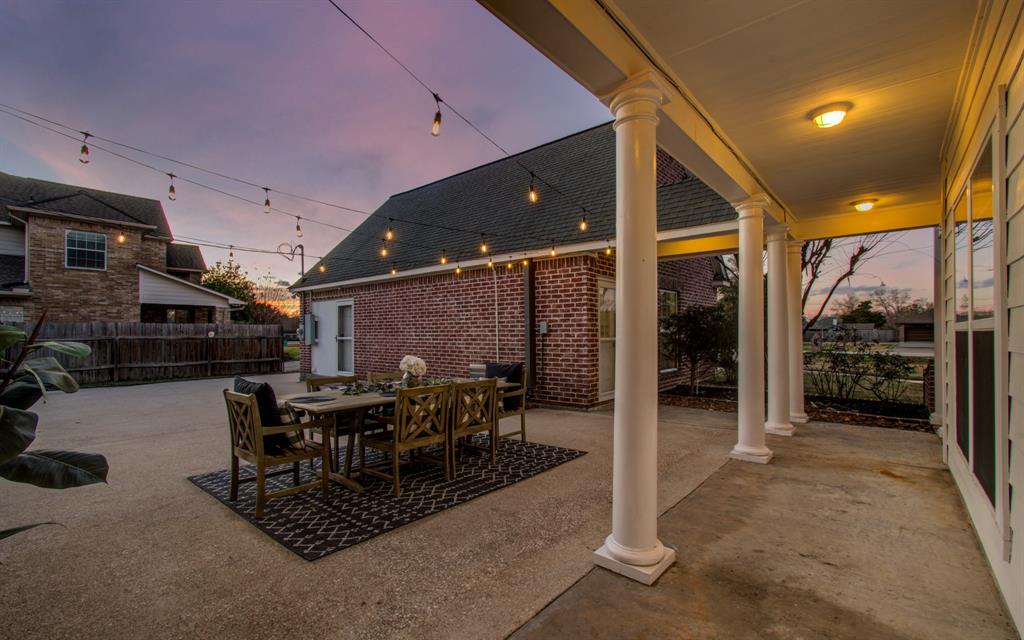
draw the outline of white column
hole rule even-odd
[[[788,280],[787,287],[789,342],[789,388],[790,402],[789,410],[791,423],[806,423],[808,419],[804,406],[804,368],[803,345],[802,286],[801,253],[803,242],[798,240],[788,242],[787,253],[787,272]]]
[[[615,117],[616,149],[616,338],[613,461],[612,532],[594,555],[595,564],[650,585],[674,562],[675,552],[662,544],[657,535],[657,436],[658,378],[656,155],[657,111],[666,93],[655,76],[647,74],[629,80],[611,96],[610,107]]]
[[[764,400],[765,385],[764,372],[764,304],[762,263],[764,216],[769,200],[763,196],[756,196],[737,205],[739,232],[739,309],[738,336],[738,441],[731,453],[731,457],[749,462],[768,463],[773,453],[765,445],[764,421],[765,417]]]
[[[773,435],[792,436],[795,430],[790,421],[789,370],[790,363],[787,290],[788,286],[787,226],[774,227],[767,235],[768,269],[768,410],[765,431]]]

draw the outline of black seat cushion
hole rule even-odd
[[[518,363],[487,363],[485,367],[485,378],[504,378],[509,382],[519,384],[523,383],[523,376],[524,364],[520,362]],[[503,400],[504,411],[517,411],[520,406],[522,397],[513,397]]]
[[[234,381],[234,392],[255,395],[261,424],[266,427],[281,426],[282,422],[275,393],[271,385],[247,380],[237,375]],[[267,453],[272,455],[282,452],[290,446],[290,440],[286,434],[274,434],[264,437],[264,446]]]

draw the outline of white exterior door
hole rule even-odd
[[[354,306],[351,300],[330,300],[312,302],[312,312],[316,319],[317,330],[312,350],[312,372],[325,375],[354,374]]]

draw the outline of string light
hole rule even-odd
[[[300,224],[300,217],[296,215],[296,234],[298,238],[302,238],[303,235]]]
[[[531,178],[528,193],[528,199],[530,203],[535,204],[539,201],[539,195],[537,190],[534,184],[535,177],[533,172],[531,170],[530,174]]]
[[[462,271],[461,269],[461,265],[457,264],[455,271],[456,276],[457,275],[460,275]]]
[[[127,238],[123,231],[118,233],[118,235],[116,239],[119,244],[121,244],[125,243]]]
[[[490,255],[488,255],[487,266],[489,268],[493,268],[494,266],[493,260],[492,259]]]
[[[488,247],[485,236],[484,234],[481,234],[481,240],[480,251],[485,254],[488,253]]]
[[[437,106],[437,110],[434,117],[431,132],[432,136],[436,137],[439,136],[441,127],[442,116],[440,107],[441,99],[437,93],[432,93]]]
[[[382,241],[382,245],[379,253],[381,257],[387,257],[389,252],[387,246],[386,241]]]
[[[552,245],[552,247],[550,249],[550,255],[551,257],[555,257],[556,255],[556,251],[554,245]]]
[[[92,136],[89,132],[82,131],[83,139],[83,143],[81,146],[79,159],[80,163],[85,164],[89,164],[90,160],[89,153],[89,148],[87,142],[88,138]]]
[[[441,258],[440,259],[440,263],[443,265],[447,264],[448,260],[445,250],[442,250]]]
[[[397,268],[394,262],[393,264],[392,262],[390,271],[391,275],[397,275]]]
[[[270,189],[266,187],[263,187],[264,193],[265,191],[264,212],[265,214],[269,214],[271,211],[271,205],[270,201],[269,196]]]
[[[170,183],[168,191],[168,199],[172,201],[176,200],[176,189],[174,184],[175,174],[171,173],[167,173],[170,180]]]
[[[234,257],[233,247],[232,245],[229,249],[229,261],[233,261]]]
[[[322,260],[318,267],[318,269],[320,273],[324,273],[326,271],[326,267]]]
[[[585,215],[581,218],[579,225],[580,232],[586,232],[588,229],[588,221]]]
[[[523,259],[522,263],[524,267],[528,266],[529,262],[528,259]]]
[[[385,232],[385,240],[392,240],[394,237],[394,233],[391,224],[392,220],[393,219],[389,218],[389,224]]]
[[[605,251],[605,255],[609,255],[608,256],[612,255],[612,249],[610,239],[608,242],[607,240],[607,245]]]
[[[513,261],[511,256],[510,256],[506,266],[508,270],[511,270],[513,267]]]

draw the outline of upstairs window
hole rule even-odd
[[[65,244],[65,266],[69,268],[99,270],[105,270],[107,249],[106,244],[106,238],[104,234],[71,230],[67,230]]]

